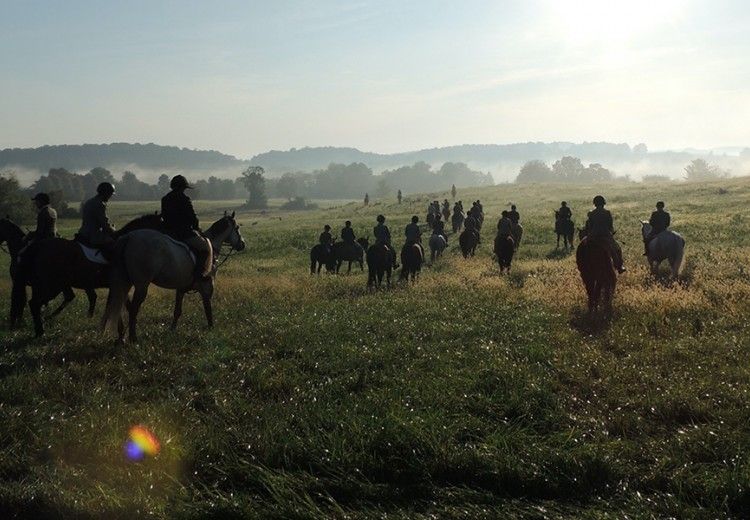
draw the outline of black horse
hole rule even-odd
[[[502,235],[498,234],[495,239],[494,246],[494,252],[498,261],[501,273],[505,271],[509,272],[512,260],[515,250],[515,244],[513,238],[508,235]]]
[[[78,241],[59,238],[48,238],[31,243],[21,254],[17,270],[13,278],[12,301],[12,324],[16,323],[25,304],[26,293],[25,286],[30,286],[32,290],[32,297],[29,304],[34,323],[36,337],[43,335],[44,330],[40,309],[62,292],[66,298],[54,314],[59,313],[74,297],[71,287],[85,290],[89,300],[89,317],[93,316],[97,296],[94,289],[109,287],[111,266],[92,262],[84,254]],[[132,221],[114,234],[118,238],[138,229],[164,230],[160,214],[155,213],[142,216]]]
[[[575,228],[573,221],[569,219],[561,219],[557,209],[555,212],[555,232],[557,236],[557,243],[556,247],[559,248],[561,235],[563,237],[565,249],[573,249],[573,243]]]
[[[400,276],[400,280],[410,280],[415,283],[418,274],[420,273],[424,258],[424,253],[422,247],[418,244],[407,244],[402,249],[401,254],[402,268]]]
[[[333,252],[333,247],[328,248],[322,244],[316,244],[310,251],[310,275],[319,274],[323,266],[325,266],[327,272],[331,273],[336,271],[336,259]]]
[[[465,229],[459,236],[459,244],[464,258],[475,255],[475,251],[479,240],[479,235],[477,231],[469,229]]]
[[[382,244],[376,244],[368,248],[366,256],[368,265],[368,280],[367,284],[369,288],[380,287],[385,276],[386,284],[389,288],[392,273],[394,250]]]
[[[359,238],[353,245],[345,242],[336,242],[333,247],[333,255],[336,263],[335,270],[338,274],[344,261],[348,261],[348,265],[347,274],[351,272],[352,262],[357,262],[359,265],[361,270],[363,270],[364,253],[369,246],[369,238]]]

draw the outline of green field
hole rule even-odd
[[[45,339],[33,340],[30,322],[21,331],[2,330],[0,358],[0,517],[187,518],[641,518],[645,517],[746,518],[750,515],[750,336],[747,317],[750,310],[750,178],[709,184],[601,187],[508,185],[458,193],[464,204],[481,197],[487,215],[479,256],[465,261],[457,251],[457,236],[450,237],[450,250],[412,286],[397,284],[391,291],[367,292],[365,274],[310,277],[308,252],[326,222],[337,230],[350,218],[358,234],[370,234],[377,214],[383,212],[400,246],[403,227],[414,212],[423,219],[428,199],[447,197],[442,193],[395,202],[345,203],[312,213],[240,213],[247,250],[220,269],[214,301],[216,328],[207,330],[198,297],[189,294],[178,332],[169,332],[173,294],[152,289],[141,311],[138,345],[117,346],[97,328],[106,292],[102,291],[96,319],[86,319],[83,293],[49,328]],[[630,271],[619,279],[612,321],[586,317],[584,291],[572,256],[555,252],[552,216],[561,199],[569,201],[579,225],[593,195],[600,191],[607,196]],[[647,218],[657,199],[665,199],[675,229],[687,238],[686,259],[680,284],[671,285],[648,275],[637,219]],[[494,223],[510,202],[518,204],[526,232],[510,275],[501,276],[490,255]],[[162,442],[162,453],[139,464],[125,460],[122,449],[129,426],[141,423],[152,429]],[[157,208],[157,203],[112,204],[115,223]],[[0,317],[8,316],[8,256],[0,257]],[[206,225],[240,202],[196,204]],[[77,223],[63,222],[62,232],[70,237]]]

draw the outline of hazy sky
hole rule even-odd
[[[159,1],[0,0],[0,148],[69,143],[148,142],[222,151],[244,157],[270,149],[324,145],[351,146],[370,151],[389,152],[454,144],[560,140],[583,141],[647,142],[651,149],[750,145],[750,3],[743,1],[654,0],[424,1]]]

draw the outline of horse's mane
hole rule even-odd
[[[228,221],[230,218],[227,214],[212,224],[205,233],[206,235],[216,236],[224,230],[227,226]]]
[[[118,234],[123,235],[131,231],[146,228],[158,228],[162,224],[161,215],[157,213],[150,213],[139,216],[126,224],[119,230]],[[149,225],[144,224],[147,222],[153,222]]]
[[[15,234],[20,238],[25,234],[20,227],[16,224],[8,217],[0,218],[0,226],[3,226],[9,229],[11,233]]]

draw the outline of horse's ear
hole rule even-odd
[[[233,211],[231,215],[231,218],[234,218],[235,217],[235,213],[237,212]]]
[[[227,211],[225,210],[223,214],[224,217],[228,216],[227,215]]]

